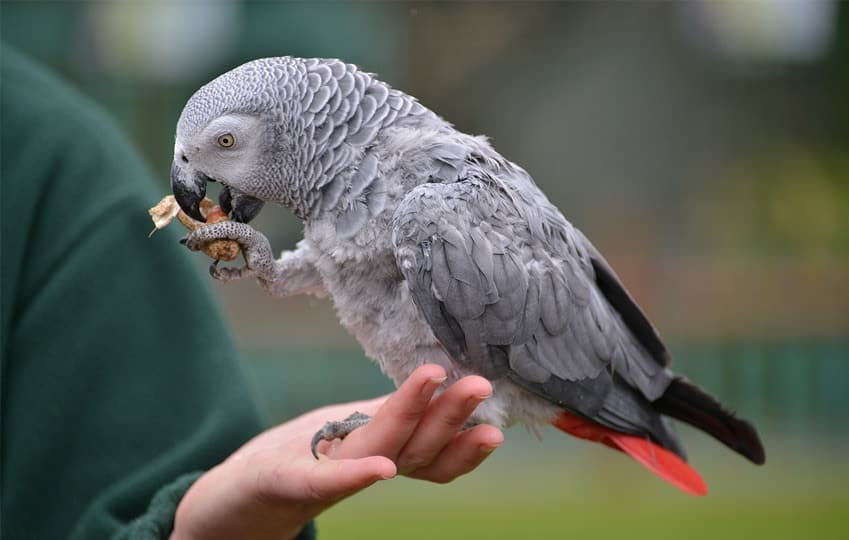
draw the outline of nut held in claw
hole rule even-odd
[[[175,217],[188,229],[192,231],[201,226],[227,220],[227,214],[209,198],[204,198],[200,205],[200,212],[206,219],[206,223],[199,222],[184,213],[179,207],[173,195],[167,195],[156,205],[148,210],[156,228],[151,233],[163,228],[171,223]],[[238,242],[227,239],[219,239],[209,242],[201,250],[210,257],[217,260],[231,261],[237,258],[240,252]]]

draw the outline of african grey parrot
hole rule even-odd
[[[183,240],[193,250],[214,239],[227,238],[240,243],[247,264],[241,268],[209,268],[214,277],[226,281],[251,275],[272,295],[312,294],[331,297],[342,323],[397,385],[423,363],[438,363],[446,369],[450,382],[472,373],[492,381],[494,395],[475,410],[471,421],[505,427],[520,421],[534,428],[549,423],[571,434],[627,452],[652,471],[687,492],[701,494],[707,490],[700,476],[684,462],[684,452],[666,417],[677,418],[707,432],[754,463],[763,463],[766,456],[753,426],[724,409],[714,398],[669,370],[670,355],[655,330],[600,253],[543,194],[526,171],[498,154],[484,137],[466,135],[408,95],[341,60],[282,57],[255,60],[227,72],[195,92],[179,117],[171,176],[172,192],[185,212],[200,220],[199,205],[210,180],[223,184],[220,203],[233,220],[198,228]],[[266,201],[286,207],[304,221],[304,240],[275,260],[267,238],[248,225]],[[343,436],[369,419],[361,414],[341,422],[331,422],[315,439]]]

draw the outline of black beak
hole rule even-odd
[[[209,179],[204,174],[197,172],[190,174],[175,162],[172,164],[171,173],[171,186],[172,192],[179,206],[186,214],[199,221],[204,222],[205,219],[200,212],[199,207],[201,202],[205,196],[207,183]]]
[[[224,185],[219,195],[219,205],[230,217],[234,221],[242,223],[248,223],[257,216],[264,204],[262,200],[245,194]]]

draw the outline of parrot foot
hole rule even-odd
[[[337,439],[343,439],[356,429],[366,425],[372,418],[367,415],[359,412],[355,412],[341,421],[328,421],[313,437],[311,443],[311,451],[314,457],[318,459],[316,448],[319,442],[323,440],[330,441]]]
[[[180,242],[193,251],[199,250],[205,245],[215,240],[223,239],[232,240],[239,244],[246,262],[246,266],[237,268],[217,268],[217,260],[210,268],[210,273],[214,278],[224,281],[229,281],[246,277],[255,277],[275,282],[275,262],[269,242],[264,235],[246,224],[233,221],[223,221],[199,227],[190,233]]]

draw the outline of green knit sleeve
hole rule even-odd
[[[145,514],[137,518],[117,534],[115,538],[126,538],[136,540],[156,540],[167,539],[173,528],[176,510],[182,498],[194,482],[201,476],[203,472],[197,472],[183,475],[170,484],[160,489],[153,498]]]

